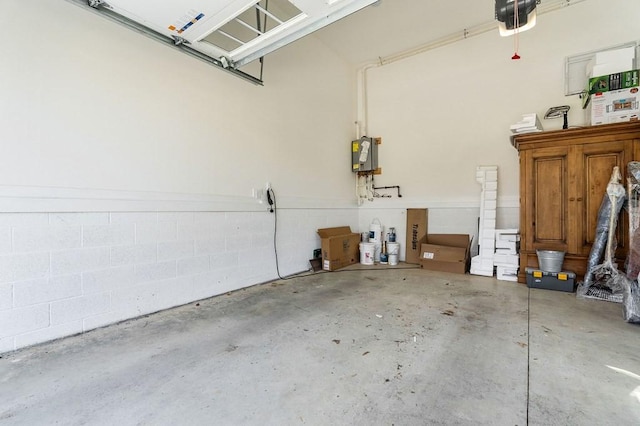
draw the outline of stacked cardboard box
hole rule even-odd
[[[591,78],[589,80],[589,94],[591,95],[613,91],[634,88],[640,85],[639,79],[640,70],[632,70]]]
[[[635,57],[635,48],[629,47],[621,49],[599,52],[595,56],[594,62],[588,71],[589,83],[587,89],[589,95],[585,100],[588,116],[592,125],[597,125],[638,120],[640,115],[640,97],[638,92],[640,87],[639,70],[634,69]]]
[[[638,121],[640,116],[640,96],[638,87],[632,87],[634,88],[615,90],[591,95],[590,111],[592,125],[597,125],[621,122],[634,121]]]
[[[590,114],[591,124],[596,125],[629,121],[638,121],[640,114],[640,96],[639,92],[640,84],[640,70],[631,70],[590,79],[589,85],[590,103],[588,107]]]
[[[587,67],[587,77],[591,78],[592,77],[603,76],[617,73],[632,69],[635,62],[635,47],[630,46],[625,48],[597,52],[593,60]]]
[[[423,208],[412,208],[407,210],[406,243],[406,263],[418,264],[424,269],[465,274],[469,268],[470,235],[466,234],[428,234],[428,210]]]
[[[517,276],[519,267],[518,244],[520,238],[518,229],[497,229],[495,232],[495,245],[496,249],[493,258],[493,263],[496,268],[496,273],[497,279],[507,281],[517,281]]]

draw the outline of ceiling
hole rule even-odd
[[[186,5],[181,0],[135,0],[84,0],[86,6],[150,35],[170,41],[179,46],[184,46],[214,60],[225,68],[239,68],[301,37],[372,4],[375,0],[190,0]],[[82,4],[83,0],[72,0]]]
[[[495,0],[469,0],[462,2],[447,0],[382,0],[357,12],[318,31],[314,35],[345,59],[355,64],[365,63],[410,49],[458,32],[462,33],[464,29],[495,21]],[[498,31],[496,22],[496,35]]]
[[[355,65],[376,61],[454,35],[462,36],[466,29],[497,28],[495,17],[495,0],[467,0],[463,2],[446,0],[190,0],[188,7],[178,0],[68,0],[102,13],[107,17],[140,31],[150,34],[157,39],[235,73],[256,83],[262,83],[262,73],[258,79],[251,74],[257,59],[313,31],[313,35],[346,60]],[[565,2],[571,0],[541,0],[542,6]],[[256,12],[255,8],[262,17],[256,24]]]

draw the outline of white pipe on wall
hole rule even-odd
[[[414,48],[396,53],[380,59],[375,62],[368,63],[360,67],[357,71],[357,113],[356,130],[357,138],[364,136],[370,136],[368,133],[368,99],[367,95],[368,89],[367,78],[367,74],[369,70],[399,61],[476,36],[492,31],[498,32],[496,21],[490,21],[465,29],[421,45]],[[542,2],[537,8],[537,14],[541,15],[549,13],[587,0],[550,0]],[[362,205],[365,197],[362,198],[360,180],[356,172],[356,196],[358,201],[358,205]]]
[[[367,82],[367,72],[371,69],[386,65],[412,57],[422,53],[452,44],[476,36],[492,31],[498,32],[496,21],[491,21],[485,23],[470,27],[424,44],[414,48],[396,53],[364,65],[357,70],[358,102],[357,118],[360,131],[366,136],[368,132]],[[588,0],[551,0],[543,1],[537,8],[537,14],[541,15],[555,11]]]

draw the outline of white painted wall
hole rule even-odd
[[[366,229],[372,217],[378,217],[386,225],[393,226],[404,221],[398,214],[401,207],[430,207],[430,232],[475,233],[479,211],[480,186],[475,179],[476,166],[497,164],[499,177],[498,228],[518,228],[519,197],[518,154],[509,141],[509,125],[521,120],[521,114],[536,112],[541,118],[550,106],[570,104],[569,125],[586,125],[578,96],[564,97],[564,61],[566,57],[640,39],[638,25],[640,2],[624,0],[589,0],[539,17],[535,28],[520,35],[520,61],[513,61],[513,38],[500,38],[497,30],[418,55],[395,63],[370,69],[367,74],[368,126],[370,135],[384,137],[378,153],[383,174],[375,177],[377,186],[401,185],[404,198],[382,199],[364,205],[360,217],[360,227]],[[561,129],[562,119],[542,120],[545,130]]]
[[[320,246],[316,229],[347,224],[357,229],[358,216],[346,148],[354,135],[355,105],[355,75],[349,65],[310,36],[267,57],[264,87],[255,86],[61,0],[0,1],[0,26],[16,40],[0,47],[0,352],[64,336],[277,278],[273,243],[275,216],[250,196],[252,188],[263,188],[267,181],[272,184],[278,200],[278,258],[281,276],[307,270],[314,249]]]
[[[351,200],[353,192],[344,152],[354,133],[354,76],[347,64],[310,36],[267,57],[264,87],[255,86],[64,1],[35,1],[4,0],[0,6],[0,23],[16,40],[0,45],[0,94],[0,124],[5,155],[0,156],[0,183],[5,186],[27,186],[243,196],[270,181],[286,203],[286,197]]]
[[[544,113],[550,105],[572,104],[571,124],[583,123],[577,99],[563,97],[563,57],[635,39],[640,3],[623,0],[592,0],[540,18],[537,29],[522,35],[520,63],[511,62],[511,41],[490,33],[369,72],[369,133],[383,137],[380,156],[384,174],[376,180],[379,185],[401,185],[404,199],[377,200],[357,209],[353,200],[354,185],[346,156],[355,118],[355,71],[310,36],[267,57],[266,88],[253,86],[62,1],[0,1],[0,25],[18,41],[0,45],[0,259],[0,352],[13,349],[276,278],[271,244],[273,217],[250,197],[251,189],[272,182],[280,204],[278,243],[282,275],[306,269],[311,250],[319,245],[316,228],[346,224],[365,231],[374,216],[404,235],[405,207],[429,207],[430,232],[473,233],[477,221],[479,186],[475,181],[476,165],[499,165],[499,227],[517,226],[517,154],[508,142],[508,126],[526,112]],[[561,123],[544,123],[549,130]]]

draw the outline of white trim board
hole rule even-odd
[[[93,212],[116,211],[242,211],[257,212],[264,211],[267,207],[266,203],[260,203],[251,196],[240,196],[205,194],[175,193],[143,191],[126,191],[122,190],[24,186],[0,186],[0,212]],[[355,198],[322,198],[279,195],[276,189],[278,207],[286,209],[357,209],[368,210],[418,208],[440,209],[465,208],[480,208],[479,199],[443,200],[431,200],[427,197],[377,198],[372,201],[367,201],[358,207]],[[511,196],[498,198],[498,208],[519,208],[519,198]]]
[[[395,197],[391,198],[374,198],[374,201],[365,201],[359,208],[364,210],[371,209],[379,210],[384,209],[413,208],[446,209],[458,208],[462,209],[467,208],[480,208],[480,199],[475,199],[447,200],[431,200],[427,197],[423,198],[411,197],[413,198],[404,197],[400,198]],[[515,196],[506,196],[502,197],[498,197],[497,208],[519,208],[520,204],[519,197]]]
[[[23,186],[0,186],[0,212],[23,213],[32,212],[72,212],[137,211],[227,211],[260,212],[267,209],[267,203],[262,203],[250,196],[239,196],[204,194],[174,193],[118,190]],[[317,209],[357,209],[356,201],[350,198],[342,199],[338,198],[324,199],[305,197],[279,197],[276,190],[278,208]]]

